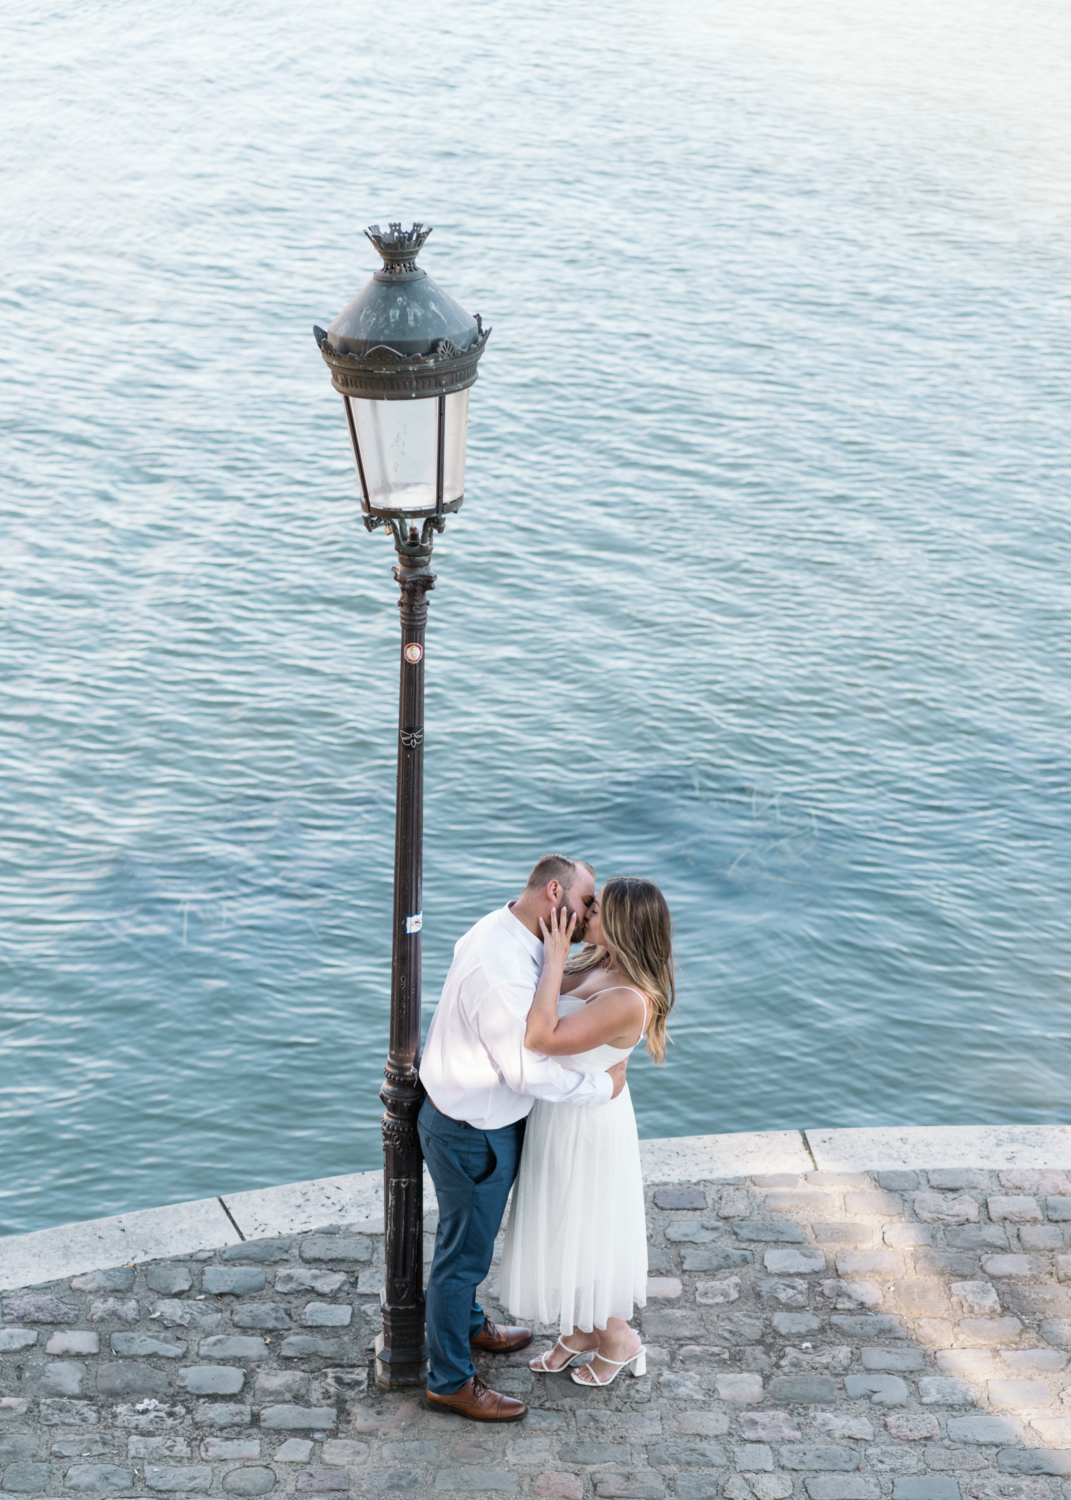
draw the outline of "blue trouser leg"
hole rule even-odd
[[[417,1121],[421,1146],[438,1198],[439,1219],[432,1266],[426,1293],[427,1338],[430,1360],[428,1389],[437,1394],[453,1393],[476,1373],[468,1341],[482,1329],[485,1314],[476,1301],[476,1290],[489,1271],[496,1237],[518,1166],[524,1131],[524,1121],[493,1131],[482,1131],[443,1115],[426,1098]]]

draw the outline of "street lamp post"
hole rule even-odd
[[[376,1341],[376,1382],[385,1388],[425,1383],[427,1368],[423,1296],[422,1163],[416,1120],[423,1096],[417,1072],[420,1046],[424,700],[424,650],[433,534],[444,529],[446,515],[459,509],[463,499],[469,390],[490,331],[439,288],[415,262],[431,228],[415,222],[411,228],[372,226],[365,232],[383,258],[383,267],[327,329],[313,329],[334,387],[341,395],[360,485],[365,528],[386,527],[399,557],[392,571],[400,587],[401,640],[390,1041],[383,1088],[384,1196],[386,1276],[381,1299],[383,1327]]]

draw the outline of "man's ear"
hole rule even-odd
[[[553,880],[548,883],[546,890],[552,905],[559,906],[561,899],[561,888],[559,882]]]

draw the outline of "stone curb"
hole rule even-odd
[[[309,1231],[330,1222],[345,1222],[371,1234],[382,1233],[382,1176],[378,1170],[313,1180],[150,1209],[0,1239],[0,1290],[11,1290],[99,1269],[219,1249],[241,1241]],[[640,1142],[645,1180],[663,1183],[709,1181],[726,1177],[785,1172],[920,1169],[935,1167],[1040,1168],[1071,1160],[1071,1126],[977,1126],[784,1131],[683,1137]],[[434,1190],[425,1172],[425,1208],[435,1211]]]

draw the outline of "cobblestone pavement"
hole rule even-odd
[[[529,1352],[479,1361],[490,1383],[531,1403],[525,1422],[497,1430],[424,1410],[416,1394],[380,1393],[369,1382],[369,1346],[376,1329],[383,1239],[342,1225],[287,1239],[254,1241],[169,1262],[106,1269],[3,1296],[0,1330],[0,1496],[233,1496],[388,1493],[713,1500],[1071,1500],[1071,1183],[1063,1171],[957,1171],[787,1174],[648,1189],[651,1289],[641,1324],[648,1346],[648,1374],[596,1392],[527,1371]]]

